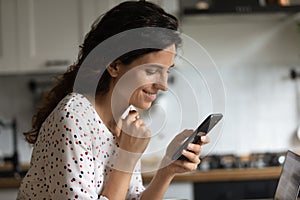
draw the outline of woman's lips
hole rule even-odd
[[[151,101],[151,102],[155,100],[157,96],[157,94],[156,93],[152,93],[145,90],[143,90],[144,93],[147,101]]]

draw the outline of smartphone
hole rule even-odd
[[[210,114],[198,127],[185,141],[180,147],[174,154],[172,157],[173,160],[177,160],[178,159],[183,160],[187,160],[187,158],[186,158],[181,154],[184,149],[186,150],[189,143],[195,143],[195,144],[199,143],[201,136],[208,134],[210,130],[212,130],[215,125],[222,119],[223,115],[219,113],[213,113],[215,114]]]

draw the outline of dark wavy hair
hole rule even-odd
[[[113,8],[103,15],[98,18],[93,24],[90,31],[86,35],[83,43],[80,47],[80,51],[76,63],[69,67],[69,68],[62,76],[58,77],[56,85],[51,90],[45,94],[37,111],[32,120],[32,128],[28,131],[24,133],[26,141],[33,144],[37,141],[38,134],[43,123],[58,104],[65,96],[73,91],[74,82],[81,65],[93,49],[102,42],[115,35],[131,29],[147,27],[152,27],[165,28],[174,31],[174,34],[170,35],[159,34],[159,38],[155,38],[156,42],[160,42],[160,48],[154,48],[136,49],[121,56],[113,61],[119,61],[125,65],[129,64],[138,58],[148,53],[158,51],[173,44],[177,47],[182,43],[179,34],[177,33],[178,27],[178,20],[172,15],[167,13],[160,7],[152,3],[144,1],[128,1],[120,4]],[[110,75],[105,69],[98,83],[96,91],[97,94],[104,94],[108,92],[111,79]],[[153,36],[149,35],[148,38],[153,40]]]

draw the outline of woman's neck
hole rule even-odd
[[[106,127],[114,134],[116,133],[117,123],[119,120],[121,116],[128,106],[129,105],[122,105],[122,100],[118,101],[118,105],[112,105],[111,96],[113,96],[109,93],[107,93],[103,95],[96,95],[95,98],[95,102],[94,106],[97,113],[100,117]]]

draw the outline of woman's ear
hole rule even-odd
[[[117,61],[118,62],[114,62],[110,64],[107,66],[107,70],[111,77],[112,77],[116,78],[120,73],[120,65],[121,63]]]

